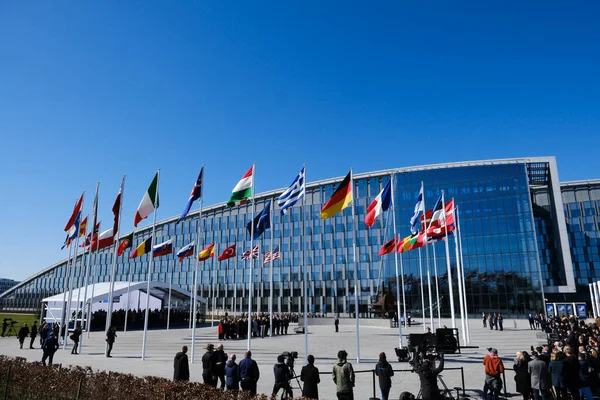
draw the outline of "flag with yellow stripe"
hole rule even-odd
[[[322,208],[320,215],[322,219],[326,219],[332,217],[347,207],[351,203],[353,199],[352,184],[351,171],[350,171],[336,189],[331,197]]]

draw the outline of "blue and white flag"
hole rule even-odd
[[[300,200],[304,197],[305,193],[305,167],[303,167],[290,186],[279,196],[278,201],[278,205],[280,208],[282,214],[286,214],[288,208],[292,207]]]
[[[269,200],[265,205],[264,209],[254,218],[254,238],[258,238],[264,231],[270,228],[270,213],[271,201]],[[249,234],[252,234],[252,220],[247,225],[247,230]]]
[[[79,211],[76,216],[72,226],[69,229],[67,233],[69,238],[69,239],[73,240],[79,236],[80,225],[81,221],[81,211]]]
[[[203,169],[205,167],[202,167],[199,175],[196,181],[192,190],[186,207],[179,218],[176,222],[176,224],[186,217],[189,212],[194,201],[199,200],[202,196]]]
[[[423,193],[424,189],[422,184],[420,189],[418,197],[417,202],[414,209],[414,213],[410,220],[411,226],[411,230],[412,234],[416,234],[420,229],[420,215],[424,210]]]

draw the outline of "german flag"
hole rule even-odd
[[[337,188],[331,197],[323,207],[321,211],[320,215],[322,219],[326,219],[332,217],[347,207],[351,203],[353,199],[352,187],[351,170],[343,180]]]

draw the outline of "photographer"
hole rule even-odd
[[[429,360],[426,360],[414,371],[419,375],[420,381],[421,398],[424,399],[433,399],[431,400],[443,399],[437,384],[437,376],[443,371],[444,365],[444,355],[441,351],[439,354],[439,362],[437,368],[434,368],[433,362]]]
[[[5,318],[3,319],[2,328],[2,332],[1,336],[4,337],[5,337],[5,333],[7,329],[8,325],[8,320],[10,319]]]
[[[293,394],[289,382],[289,380],[293,378],[293,376],[289,368],[285,363],[285,356],[282,354],[277,357],[277,362],[274,366],[274,375],[275,381],[272,394],[272,396],[274,399],[281,388],[288,394],[290,398],[293,398]]]

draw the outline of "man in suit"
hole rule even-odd
[[[241,389],[245,390],[250,392],[250,396],[255,396],[257,391],[257,381],[259,380],[260,374],[258,366],[256,362],[251,357],[252,354],[250,350],[245,352],[245,357],[239,364],[239,375],[241,383]]]
[[[58,339],[56,335],[52,334],[49,338],[45,340],[42,348],[43,352],[42,362],[45,367],[47,358],[49,361],[49,365],[52,365],[54,353],[56,352],[59,347]]]
[[[335,328],[335,332],[338,333],[339,331],[339,318],[336,316],[334,323]]]
[[[539,358],[539,354],[535,351],[531,353],[532,359],[528,364],[528,371],[531,377],[531,385],[533,392],[534,400],[549,400],[547,373],[547,366],[545,362]]]
[[[314,365],[315,358],[312,354],[307,357],[308,364],[302,367],[300,379],[304,384],[302,396],[309,399],[318,399],[318,384],[320,383],[319,370]]]
[[[190,375],[188,357],[187,355],[188,347],[183,345],[181,351],[176,354],[174,358],[174,374],[173,381],[189,381]]]

